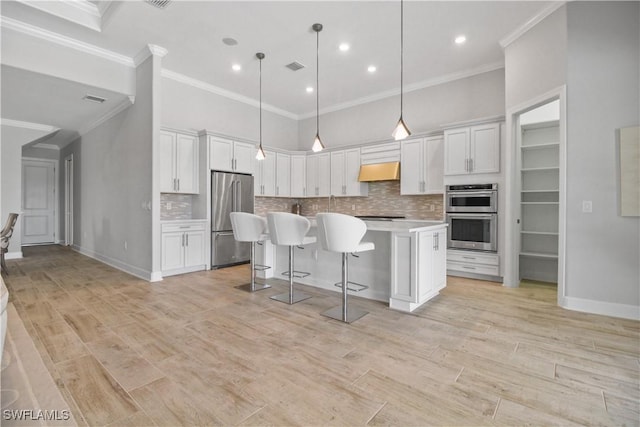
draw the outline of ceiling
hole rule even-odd
[[[292,117],[302,118],[314,115],[316,106],[315,92],[306,93],[306,86],[316,87],[316,35],[310,27],[317,22],[325,26],[320,35],[320,109],[327,111],[376,97],[399,93],[400,77],[400,1],[173,1],[164,11],[141,1],[109,2],[93,2],[103,14],[99,31],[16,1],[2,1],[2,15],[133,58],[148,44],[155,44],[169,50],[162,60],[163,68],[252,99],[258,99],[258,62],[254,53],[263,52],[267,55],[263,62],[263,103],[291,113]],[[466,2],[444,1],[406,1],[404,5],[404,84],[406,90],[425,86],[432,82],[501,67],[505,58],[498,42],[553,3],[546,1],[474,1]],[[63,101],[48,100],[37,105],[38,115],[27,106],[48,96],[47,91],[35,95],[30,81],[34,76],[14,70],[9,72],[10,83],[25,90],[25,95],[7,100],[5,74],[3,69],[2,113],[29,112],[31,119],[16,117],[12,119],[45,123],[66,129],[88,119],[61,117],[71,112],[58,109]],[[295,73],[284,67],[294,60],[307,67]],[[457,46],[453,41],[458,34],[465,34],[468,42]],[[238,45],[228,46],[221,41],[226,37],[237,39]],[[340,51],[337,46],[345,41],[351,47],[347,52]],[[375,73],[366,72],[369,64],[378,67]],[[230,69],[235,62],[243,69],[237,72]]]

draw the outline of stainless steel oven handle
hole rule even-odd
[[[476,213],[448,213],[447,215],[451,218],[472,219],[491,219],[497,216],[497,214],[493,213],[482,214]]]
[[[460,196],[470,196],[477,197],[492,196],[497,195],[497,191],[491,190],[487,190],[489,191],[449,191],[448,194],[451,199],[451,197]]]

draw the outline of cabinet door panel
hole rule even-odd
[[[262,165],[262,176],[263,196],[276,196],[276,153],[269,151],[265,151],[265,159],[261,161]]]
[[[469,154],[468,150],[470,133],[468,128],[456,129],[445,132],[445,152],[444,156],[445,164],[445,175],[449,175],[464,174],[469,173],[467,169]]]
[[[210,157],[210,167],[212,170],[227,171],[233,171],[232,165],[233,153],[233,141],[210,137],[209,141]]]
[[[276,158],[276,196],[283,197],[288,197],[290,194],[290,155],[279,153],[277,153]]]
[[[423,139],[416,139],[414,140],[403,141],[401,148],[401,195],[422,194],[422,182],[424,177],[423,168],[424,161],[423,156]]]
[[[257,148],[252,144],[240,142],[234,142],[234,156],[235,162],[234,167],[236,172],[243,173],[252,174],[254,171],[254,161]]]
[[[471,128],[471,142],[470,147],[472,163],[471,173],[492,173],[499,172],[499,124],[491,124]]]
[[[318,197],[326,197],[331,194],[330,181],[331,172],[330,159],[330,155],[327,153],[318,155],[318,176],[317,180],[318,184]]]
[[[330,195],[340,196],[345,194],[344,189],[344,183],[345,155],[344,151],[338,151],[330,153]]]
[[[197,138],[193,136],[178,134],[176,142],[176,177],[178,180],[178,192],[183,193],[198,193],[198,153]]]
[[[185,245],[184,266],[187,267],[196,266],[205,264],[204,257],[204,232],[201,231],[185,232]]]
[[[292,155],[291,158],[291,197],[302,197],[306,196],[306,155]]]
[[[162,233],[162,270],[168,270],[180,268],[184,267],[184,249],[183,244],[184,240],[182,232],[177,232],[173,233]]]
[[[358,181],[361,161],[360,156],[360,149],[355,149],[345,150],[345,173],[344,177],[345,183],[346,195],[351,196],[364,196],[368,195],[368,183],[362,183]]]
[[[319,156],[317,155],[307,156],[306,163],[306,181],[307,195],[311,197],[318,196],[319,194],[318,180],[319,172]]]
[[[168,132],[162,131],[160,133],[159,153],[160,161],[160,191],[166,193],[172,193],[176,191],[174,177],[175,179],[175,160],[174,153],[176,138],[176,134]]]
[[[425,168],[426,182],[424,190],[427,193],[444,193],[444,142],[443,138],[428,138],[425,140],[426,162]]]

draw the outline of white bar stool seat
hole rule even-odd
[[[318,213],[316,218],[318,225],[318,238],[323,249],[333,252],[342,253],[342,306],[337,306],[322,313],[322,315],[347,323],[352,323],[367,314],[368,312],[355,308],[349,308],[347,298],[349,290],[362,290],[369,287],[348,281],[348,255],[376,249],[373,242],[360,242],[367,230],[366,224],[360,219],[352,216],[336,213]],[[358,285],[361,289],[352,289],[348,287],[350,283]]]
[[[255,280],[256,278],[256,271],[263,271],[272,267],[256,264],[255,261],[255,244],[264,241],[266,236],[265,232],[268,224],[264,218],[254,214],[242,212],[231,212],[230,217],[235,240],[241,242],[251,242],[251,248],[250,262],[251,266],[251,282],[247,284],[236,286],[236,288],[251,292],[257,291],[270,288],[271,286],[267,284],[257,284]]]
[[[267,222],[271,240],[275,245],[284,246],[288,246],[289,250],[289,292],[287,293],[271,296],[271,299],[290,304],[293,304],[311,297],[311,295],[300,292],[294,293],[293,282],[294,276],[294,247],[300,246],[317,242],[315,237],[306,235],[310,228],[310,222],[308,219],[296,214],[281,212],[271,212],[267,214]]]

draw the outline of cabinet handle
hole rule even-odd
[[[471,158],[469,159],[470,165],[470,171],[471,173],[474,169],[473,159]]]
[[[476,257],[464,256],[461,258],[471,260],[476,260]]]
[[[185,244],[185,236],[186,235],[182,234],[181,241],[181,246],[183,246],[184,248]]]
[[[276,186],[276,195],[279,195],[279,186]]]
[[[186,245],[184,246],[189,246],[188,238],[188,234],[185,234],[186,240]]]
[[[319,195],[319,187],[315,187],[315,194],[316,196]]]
[[[180,183],[179,178],[176,179],[177,183],[177,189],[179,192],[180,188]]]
[[[303,195],[306,196],[306,187],[303,187]]]
[[[470,266],[462,266],[462,268],[471,270],[475,270],[477,268]]]
[[[469,170],[468,168],[469,160],[467,157],[465,160],[465,172],[468,172]]]

